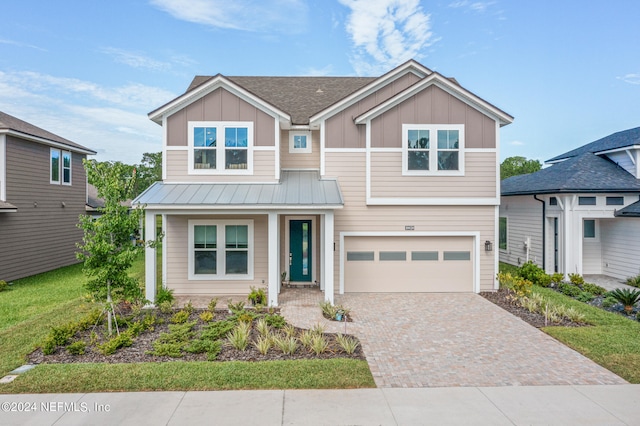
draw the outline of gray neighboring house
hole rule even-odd
[[[531,260],[549,272],[605,275],[618,279],[638,275],[640,266],[640,127],[613,134],[552,158],[546,162],[552,166],[531,174],[515,176],[502,181],[501,192],[499,247],[500,261],[515,265]]]
[[[0,279],[10,281],[76,263],[76,243],[82,240],[82,231],[76,226],[79,216],[86,213],[87,191],[86,175],[82,161],[88,155],[92,155],[96,152],[10,115],[0,112]]]

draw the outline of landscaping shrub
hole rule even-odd
[[[4,280],[0,280],[0,292],[4,291],[4,290],[8,289],[8,283]]]
[[[187,310],[181,310],[176,313],[171,317],[170,322],[174,324],[181,324],[185,323],[188,319],[190,314]]]
[[[564,274],[560,273],[555,273],[550,276],[551,280],[551,282],[557,284],[561,283],[564,279]]]
[[[219,299],[217,297],[213,297],[215,298],[212,298],[208,305],[208,310],[212,312],[212,313],[215,312],[216,307]]]
[[[204,322],[211,322],[213,319],[213,313],[210,311],[205,311],[201,313],[200,312],[199,318]]]
[[[248,300],[253,304],[251,305],[265,305],[267,302],[267,296],[265,290],[262,288],[257,288],[251,285],[250,290],[251,290],[248,296]]]
[[[520,298],[529,296],[531,293],[532,282],[520,276],[513,276],[509,273],[499,273],[497,277],[501,286],[507,288],[515,293],[516,297]]]
[[[166,300],[158,304],[158,308],[162,314],[170,314],[173,310],[173,302],[171,301]]]
[[[584,279],[580,274],[576,274],[570,273],[569,276],[570,282],[575,285],[577,286],[581,286],[585,283]]]
[[[79,340],[67,346],[67,350],[70,354],[75,355],[81,355],[85,353],[86,347],[86,342]]]
[[[564,283],[564,282],[558,284],[558,290],[562,293],[568,296],[575,298],[581,293],[581,289],[577,286],[570,283]]]
[[[605,308],[610,308],[617,304],[618,302],[615,298],[609,295],[605,295],[605,296],[602,302],[602,307]]]
[[[278,329],[283,327],[286,323],[285,318],[277,314],[269,314],[264,316],[265,322],[271,327]]]
[[[633,311],[634,306],[640,299],[640,290],[619,289],[615,289],[607,294],[615,299],[624,306],[624,310],[629,314]]]
[[[607,291],[606,289],[602,287],[595,284],[589,283],[585,283],[582,285],[582,289],[586,292],[588,292],[594,295],[602,295],[606,293]]]
[[[535,285],[539,285],[543,287],[548,287],[551,281],[551,277],[540,267],[531,261],[522,264],[524,265],[519,269],[518,274],[521,277]]]
[[[213,340],[217,340],[225,337],[235,326],[237,322],[230,320],[224,320],[211,323],[204,327],[201,333],[201,338],[206,339]]]
[[[116,335],[102,345],[98,345],[98,350],[104,355],[111,355],[115,353],[119,348],[131,346],[133,342],[132,338],[129,333],[125,332]]]
[[[594,299],[594,295],[591,293],[586,291],[582,291],[576,296],[576,300],[581,301],[579,302],[587,303]]]
[[[628,285],[635,287],[640,287],[640,275],[636,275],[638,276],[627,278],[626,283]]]
[[[174,291],[175,290],[171,289],[160,288],[157,293],[156,298],[156,304],[160,305],[164,302],[174,302],[174,297],[173,293]]]

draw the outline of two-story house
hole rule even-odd
[[[82,231],[77,226],[79,216],[85,213],[87,190],[86,174],[82,162],[85,157],[96,152],[10,115],[0,112],[0,279],[10,281],[76,263],[76,243],[82,241]]]
[[[499,127],[511,123],[514,118],[470,92],[454,81],[412,60],[377,78],[343,77],[233,77],[220,75],[195,78],[184,94],[148,114],[151,120],[163,126],[163,181],[155,183],[133,202],[146,207],[146,229],[154,229],[155,215],[164,217],[163,284],[179,295],[209,295],[248,294],[250,286],[267,286],[269,303],[277,306],[282,274],[293,283],[317,283],[328,301],[345,292],[474,292],[496,289],[497,256],[492,248],[497,237],[499,194]],[[152,248],[146,255],[147,299],[154,300],[156,266]]]
[[[549,273],[560,272],[565,274],[576,273],[583,275],[605,275],[619,279],[638,275],[640,269],[640,200],[640,127],[615,133],[552,158],[546,162],[551,166],[534,173],[508,178],[502,182],[502,203],[500,209],[499,257],[501,261],[516,265],[529,261],[535,262]]]

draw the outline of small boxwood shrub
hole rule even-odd
[[[86,347],[86,342],[79,340],[67,346],[67,350],[70,354],[75,355],[81,355],[85,353]]]
[[[575,298],[581,293],[581,289],[577,286],[569,283],[559,283],[558,286],[558,290],[562,293],[568,296]]]
[[[582,289],[586,292],[592,293],[594,295],[602,295],[606,293],[607,291],[606,289],[602,287],[595,284],[589,283],[585,283],[582,285]]]
[[[540,267],[531,261],[527,261],[519,270],[518,275],[536,285],[544,287],[548,287],[551,282],[551,277]]]
[[[564,279],[564,274],[560,273],[555,273],[550,276],[551,280],[551,282],[556,284],[561,283]]]
[[[0,280],[0,292],[4,291],[4,290],[8,289],[8,283],[4,280]]]

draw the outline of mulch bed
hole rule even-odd
[[[168,333],[170,321],[172,314],[163,314],[157,310],[156,315],[164,323],[155,325],[153,330],[144,331],[134,339],[132,346],[121,348],[111,355],[103,355],[93,346],[87,345],[86,352],[81,355],[72,355],[64,348],[58,347],[52,355],[44,355],[40,347],[27,356],[31,364],[59,363],[126,363],[149,362],[207,361],[207,353],[198,354],[184,353],[182,357],[177,358],[151,355],[146,352],[153,351],[153,342],[159,338],[162,333]],[[214,362],[235,361],[256,361],[347,358],[364,360],[365,357],[360,344],[353,354],[347,354],[337,342],[333,333],[323,333],[330,345],[325,352],[318,355],[299,344],[297,351],[291,355],[285,355],[277,347],[273,347],[263,356],[251,342],[243,352],[225,344]],[[100,343],[107,342],[105,321],[101,325],[78,333],[71,341],[83,340],[89,343],[92,330],[96,332]],[[196,309],[190,316],[188,321],[198,321],[194,328],[196,332],[202,329],[206,324],[197,316],[204,311]],[[231,315],[226,311],[216,310],[214,321],[222,321]],[[258,334],[254,327],[251,332],[250,342],[256,341]],[[297,336],[303,330],[296,328]]]
[[[512,299],[508,297],[510,293],[508,289],[503,288],[493,292],[481,292],[480,295],[531,325],[537,328],[540,328],[548,326],[557,326],[576,327],[585,326],[588,324],[578,323],[565,319],[558,322],[545,322],[545,316],[542,314],[530,311],[520,306]]]

